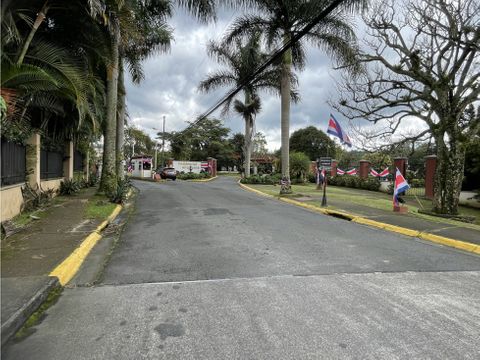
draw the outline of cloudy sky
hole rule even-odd
[[[216,23],[207,25],[199,23],[179,8],[170,22],[174,30],[175,40],[169,53],[156,55],[144,63],[146,78],[139,86],[127,83],[127,104],[131,123],[154,137],[162,125],[162,117],[166,115],[166,131],[178,131],[186,128],[186,121],[191,121],[214,104],[226,93],[227,89],[205,94],[197,90],[198,84],[209,72],[220,67],[206,55],[206,44],[211,40],[217,40],[221,38],[228,26],[241,12],[221,12]],[[336,72],[332,68],[332,63],[319,49],[311,48],[308,52],[307,66],[303,72],[299,74],[301,102],[291,107],[291,131],[310,125],[315,125],[326,132],[329,115],[332,110],[327,103],[334,90],[334,77]],[[280,149],[280,98],[266,94],[262,94],[262,111],[257,117],[257,130],[265,134],[270,150]],[[243,132],[243,120],[233,113],[224,119],[225,125],[231,129],[232,133]],[[348,121],[335,113],[342,125],[348,128]],[[219,112],[212,115],[219,117]]]

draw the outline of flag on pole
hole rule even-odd
[[[338,175],[344,175],[345,173],[345,171],[338,168],[337,167],[336,171]]]
[[[346,174],[349,175],[357,175],[357,170],[354,168],[348,171],[346,171]]]
[[[337,137],[341,140],[342,143],[348,145],[346,146],[352,147],[351,141],[346,133],[347,132],[344,132],[339,123],[334,117],[331,113],[328,126],[327,133]]]
[[[379,175],[378,171],[377,173],[373,168],[371,169],[370,170],[370,175],[375,176],[373,177],[378,177]]]
[[[393,201],[394,206],[399,206],[398,195],[399,194],[404,192],[410,188],[410,187],[398,168],[396,168],[396,172],[394,184],[394,188]]]
[[[385,177],[389,175],[389,171],[388,167],[386,168],[380,173],[379,174],[378,176],[381,177]]]

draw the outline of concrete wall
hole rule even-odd
[[[24,183],[3,187],[1,188],[0,195],[0,203],[1,221],[9,220],[20,213],[21,207],[23,203],[23,198],[21,189]]]
[[[60,186],[60,183],[65,179],[63,178],[57,178],[59,179],[43,180],[42,180],[40,185],[42,190],[44,191],[51,190],[59,190]]]

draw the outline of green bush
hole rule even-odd
[[[129,177],[123,177],[125,178],[117,180],[117,185],[115,189],[107,193],[106,194],[112,203],[120,204],[124,203],[127,197],[128,193],[131,188],[131,181]]]
[[[412,188],[421,188],[425,187],[425,180],[423,179],[412,179],[409,183]]]
[[[328,183],[334,186],[338,186],[363,189],[373,191],[378,191],[381,184],[379,179],[370,177],[366,179],[362,179],[356,176],[344,175],[342,176],[338,175],[327,179]]]
[[[298,182],[298,180],[302,180],[299,182],[304,182],[310,166],[311,161],[307,155],[301,152],[291,152],[289,157],[290,163],[290,176],[292,183]]]
[[[189,180],[206,179],[211,177],[209,173],[205,172],[202,172],[198,174],[196,173],[181,173],[177,175],[177,178],[183,180]]]
[[[97,174],[92,173],[89,175],[89,179],[87,183],[87,186],[92,187],[96,185],[98,181],[98,179],[96,175]]]
[[[61,182],[59,191],[60,195],[71,195],[78,192],[81,188],[80,183],[77,181],[73,179],[68,179]]]
[[[253,175],[249,177],[241,179],[241,183],[248,184],[265,184],[272,185],[279,184],[281,178],[281,174],[275,174],[271,175],[261,175],[263,176],[257,175]]]

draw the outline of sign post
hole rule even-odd
[[[326,191],[327,185],[327,173],[331,168],[332,162],[332,158],[330,157],[320,157],[317,161],[317,168],[319,172],[321,167],[322,171],[323,187],[323,192],[321,206],[323,207],[327,207],[327,195]]]

